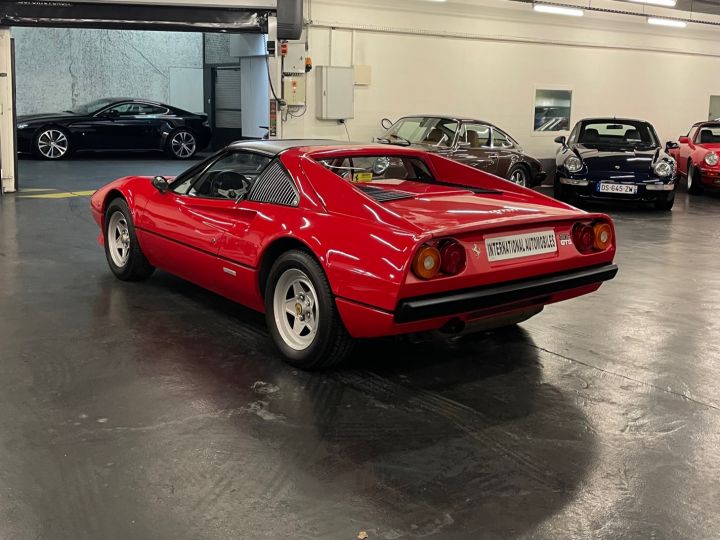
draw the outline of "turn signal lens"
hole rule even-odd
[[[416,276],[422,279],[430,279],[434,277],[440,272],[441,262],[441,256],[439,250],[432,246],[424,245],[417,252],[413,261],[412,268]]]
[[[578,223],[573,227],[572,236],[574,245],[579,252],[585,254],[592,252],[595,241],[595,233],[593,227],[587,224],[582,223]]]
[[[594,229],[594,248],[597,250],[604,251],[611,245],[613,238],[612,227],[607,223],[601,223],[603,222],[595,224]]]
[[[459,242],[452,240],[448,240],[440,247],[441,263],[441,271],[446,274],[451,275],[455,275],[461,272],[465,267],[467,258],[465,249]]]

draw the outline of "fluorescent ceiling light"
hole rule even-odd
[[[647,22],[652,25],[664,26],[671,27],[680,28],[684,28],[688,25],[685,21],[670,19],[666,19],[654,17],[648,17]]]
[[[632,2],[645,4],[649,4],[668,7],[675,7],[677,2],[676,0],[629,0]]]
[[[578,17],[583,16],[584,12],[580,9],[573,8],[562,6],[546,4],[534,4],[533,9],[538,12],[570,16],[574,16]]]

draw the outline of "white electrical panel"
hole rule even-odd
[[[286,74],[304,74],[306,71],[306,50],[304,42],[289,42],[287,46],[287,53],[284,58],[283,71]]]
[[[306,103],[306,77],[304,75],[293,77],[285,76],[283,80],[283,98],[288,106],[304,106]]]
[[[316,70],[316,92],[317,96],[316,117],[322,120],[344,120],[354,118],[354,67],[318,66]]]

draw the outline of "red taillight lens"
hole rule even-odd
[[[595,232],[592,226],[582,223],[578,223],[573,227],[572,236],[574,245],[579,252],[585,254],[592,252],[595,241]]]
[[[441,262],[441,271],[446,274],[451,275],[455,275],[461,272],[465,269],[467,259],[465,248],[459,243],[453,240],[450,240],[443,243],[440,248]]]

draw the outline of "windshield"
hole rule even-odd
[[[583,123],[578,142],[586,146],[640,147],[653,148],[658,146],[657,138],[651,125],[645,122],[604,120],[598,121],[594,120]]]
[[[70,111],[76,114],[85,115],[91,115],[110,105],[115,102],[115,100],[107,99],[98,99],[82,105],[77,106]]]
[[[450,119],[419,117],[411,117],[401,119],[392,126],[381,138],[382,142],[405,145],[416,144],[441,147],[450,147],[454,142],[456,133],[458,129],[458,122]]]
[[[334,157],[330,159],[319,160],[320,163],[340,177],[354,183],[363,184],[386,180],[408,180],[426,182],[433,182],[433,177],[425,163],[420,159],[407,157],[378,155],[377,156]]]

